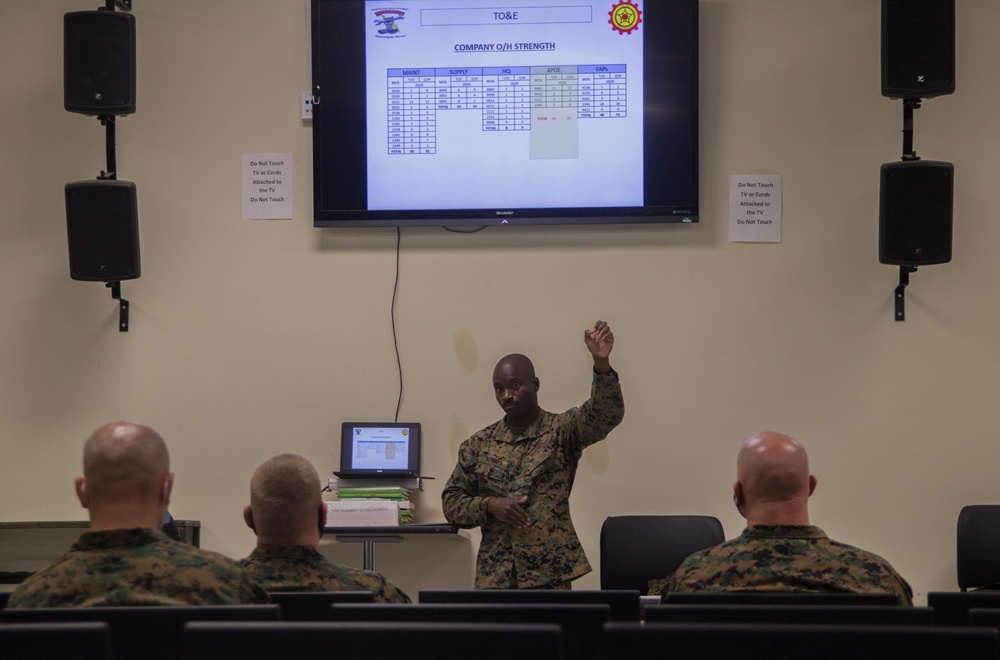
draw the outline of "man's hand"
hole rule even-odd
[[[527,527],[531,522],[529,517],[523,506],[527,501],[527,496],[523,496],[519,499],[495,497],[489,498],[487,506],[487,511],[497,519],[514,527],[519,529]]]
[[[584,331],[584,338],[588,349],[593,355],[596,370],[600,373],[607,373],[611,370],[609,356],[614,344],[614,337],[607,323],[599,320],[595,324],[593,328]]]

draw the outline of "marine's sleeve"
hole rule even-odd
[[[442,493],[442,505],[444,516],[450,524],[463,528],[470,528],[482,525],[488,521],[487,505],[490,497],[479,495],[479,481],[475,469],[476,464],[475,447],[476,435],[461,444],[457,464]]]
[[[574,436],[577,451],[581,451],[585,448],[605,438],[624,418],[624,404],[622,391],[617,372],[612,369],[608,374],[594,373],[591,396],[583,405],[571,411],[576,425]]]

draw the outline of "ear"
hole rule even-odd
[[[745,507],[745,500],[741,481],[736,481],[733,485],[733,502],[742,517],[746,518]]]
[[[168,472],[164,480],[161,496],[162,498],[162,504],[165,506],[169,506],[172,490],[174,478],[174,472]]]
[[[246,505],[243,510],[243,517],[246,524],[256,535],[256,529],[253,521],[252,510],[250,505]]]
[[[82,507],[86,509],[89,508],[89,501],[86,494],[85,487],[85,481],[84,477],[76,477],[74,484],[76,493]]]
[[[538,392],[540,388],[540,382],[539,380],[536,376],[533,380],[534,384],[534,388],[535,392]]]
[[[817,485],[817,478],[813,475],[809,475],[809,497],[813,494]]]

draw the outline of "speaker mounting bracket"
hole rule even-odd
[[[900,274],[899,285],[895,288],[894,295],[895,304],[894,317],[896,321],[905,321],[905,289],[909,282],[909,274],[917,271],[917,267],[900,265]]]
[[[119,301],[119,332],[128,332],[129,326],[129,301],[125,299],[121,298],[121,288],[120,281],[107,282],[105,285],[111,289],[112,298]]]
[[[903,134],[902,161],[915,161],[920,159],[913,148],[913,111],[921,106],[921,98],[903,98]]]

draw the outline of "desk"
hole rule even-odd
[[[467,534],[462,534],[457,527],[443,523],[425,525],[419,524],[400,526],[363,526],[341,527],[324,527],[324,533],[333,536],[338,542],[361,542],[363,546],[363,568],[370,571],[375,571],[375,543],[380,542],[400,543],[404,540],[446,540],[450,539],[459,540],[468,538]]]
[[[27,577],[67,551],[78,535],[90,528],[90,521],[40,521],[0,522],[0,567],[0,584],[18,584]],[[200,543],[200,520],[179,520],[175,519],[182,541],[197,547]]]

